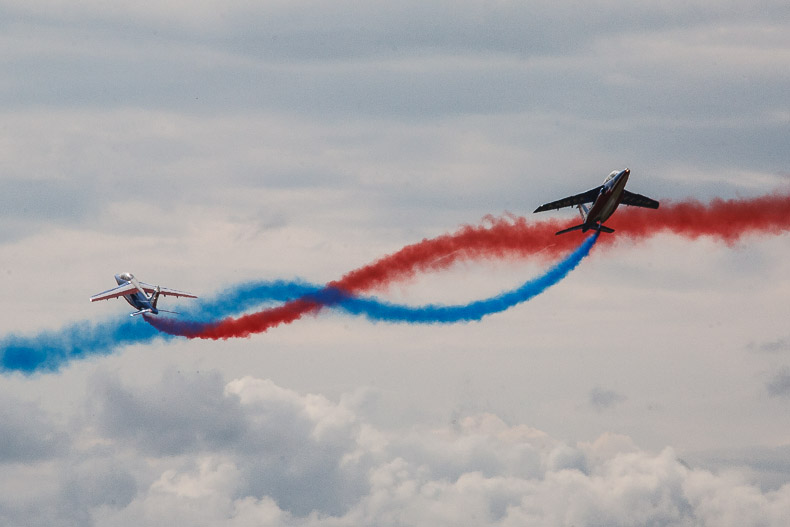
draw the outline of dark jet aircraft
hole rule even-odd
[[[115,276],[118,287],[109,290],[95,295],[90,298],[91,302],[113,298],[123,297],[137,311],[130,314],[132,316],[148,313],[156,315],[161,311],[171,313],[176,313],[174,312],[157,308],[157,303],[160,295],[193,298],[197,298],[196,296],[189,293],[138,282],[134,276],[130,273],[123,273]]]
[[[577,206],[581,215],[583,223],[557,232],[557,235],[579,229],[585,232],[591,229],[610,233],[615,230],[602,225],[614,212],[620,204],[656,209],[659,207],[659,202],[648,197],[625,190],[625,186],[631,171],[627,168],[623,170],[611,172],[602,185],[585,192],[542,205],[536,209],[534,213],[572,206]],[[585,203],[593,203],[589,210]]]

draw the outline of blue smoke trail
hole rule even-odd
[[[159,338],[168,339],[169,335],[160,333],[149,325],[127,317],[124,321],[110,321],[99,323],[81,322],[70,325],[58,331],[46,331],[31,337],[24,337],[11,334],[0,341],[0,370],[5,372],[16,371],[26,373],[57,371],[64,363],[89,356],[110,354],[116,348],[130,344],[149,342]]]
[[[85,321],[72,324],[56,331],[45,331],[33,336],[21,336],[12,334],[0,339],[0,372],[21,372],[27,374],[56,371],[70,361],[93,356],[106,355],[123,346],[149,343],[158,339],[169,340],[177,337],[163,333],[136,317],[123,317],[119,320],[112,320],[96,323]],[[201,303],[195,308],[185,313],[187,317],[199,317],[207,319],[220,318],[258,306],[265,302],[287,301],[320,291],[319,287],[300,282],[273,281],[241,284],[218,295],[213,299]]]
[[[433,305],[419,306],[407,306],[385,302],[371,297],[365,298],[350,295],[335,288],[319,286],[299,281],[252,282],[238,285],[186,312],[185,317],[197,324],[238,313],[272,302],[283,302],[303,298],[343,310],[350,314],[367,316],[370,320],[415,323],[448,323],[478,320],[487,315],[503,311],[531,299],[563,279],[588,255],[598,237],[597,233],[586,239],[582,245],[543,274],[515,289],[490,298],[456,306]],[[70,361],[96,355],[106,355],[123,346],[148,343],[158,339],[169,340],[177,337],[162,333],[141,320],[127,317],[123,320],[97,323],[83,322],[73,324],[58,331],[47,331],[31,337],[10,335],[0,340],[0,371],[30,374],[40,372],[54,372]]]
[[[443,305],[430,305],[414,307],[390,303],[373,298],[358,297],[346,295],[339,291],[334,291],[335,300],[331,297],[333,293],[329,291],[329,298],[322,298],[322,294],[314,295],[319,302],[329,305],[337,304],[339,308],[351,314],[367,316],[370,320],[416,323],[451,323],[480,320],[485,316],[504,311],[516,305],[532,299],[567,276],[589,253],[597,239],[597,233],[586,239],[584,243],[567,257],[556,264],[542,275],[525,283],[516,289],[504,292],[496,296],[462,305],[449,306]]]

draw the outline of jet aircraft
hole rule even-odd
[[[127,272],[115,275],[116,282],[119,286],[95,295],[90,298],[91,302],[113,298],[123,297],[129,304],[137,310],[129,315],[132,316],[141,315],[148,313],[156,315],[161,311],[171,313],[175,312],[157,308],[157,303],[160,295],[193,298],[198,298],[195,295],[181,291],[155,286],[138,281],[132,274]]]
[[[621,171],[616,170],[610,173],[601,185],[588,191],[542,205],[536,209],[534,213],[577,205],[582,218],[583,223],[557,232],[557,235],[580,229],[585,232],[591,229],[611,233],[615,230],[602,225],[614,212],[620,204],[656,209],[659,207],[659,202],[648,197],[625,190],[625,186],[631,171],[627,168]],[[585,203],[593,203],[589,210]]]

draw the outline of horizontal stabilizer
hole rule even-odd
[[[581,224],[556,232],[555,235],[558,235],[563,234],[568,232],[585,228],[586,224]]]
[[[584,223],[556,232],[555,235],[560,235],[572,231],[581,229],[584,233],[588,230],[596,230],[600,232],[612,233],[615,232],[614,229],[608,227],[601,224],[592,225]]]

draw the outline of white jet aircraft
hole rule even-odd
[[[141,315],[147,313],[156,315],[160,312],[176,313],[175,312],[157,308],[157,303],[160,295],[193,298],[198,298],[195,295],[181,291],[155,286],[138,281],[131,273],[123,273],[114,276],[119,286],[95,295],[90,298],[91,302],[108,299],[122,297],[133,307],[138,310],[130,314],[130,316]]]
[[[584,232],[591,229],[611,233],[615,230],[602,225],[614,212],[620,204],[655,209],[659,208],[659,202],[648,197],[625,190],[625,186],[631,171],[627,168],[623,170],[611,172],[602,185],[583,193],[575,195],[542,205],[533,212],[539,212],[577,205],[581,215],[583,223],[557,232],[557,235],[576,230]],[[593,203],[589,209],[584,205],[587,203]]]

